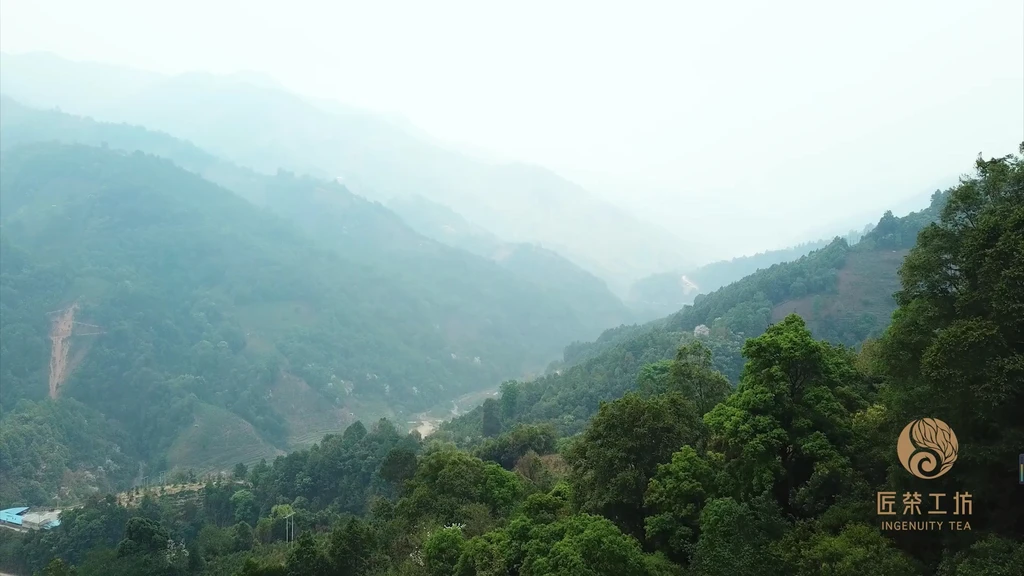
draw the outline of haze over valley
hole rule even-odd
[[[0,33],[0,573],[21,576],[548,576],[1009,576],[1005,566],[1024,566],[1023,493],[1014,481],[1024,429],[1024,27],[1024,6],[1004,1],[832,7],[816,3],[730,7],[645,3],[630,8],[599,5],[359,4],[179,3],[172,8],[106,0],[91,2],[4,3]],[[881,496],[933,489],[957,495],[950,525],[881,516]]]

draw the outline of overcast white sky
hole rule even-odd
[[[1024,2],[1014,0],[642,2],[496,2],[280,1],[1,0],[0,49],[11,52],[46,50],[74,59],[100,61],[172,73],[194,70],[266,72],[297,92],[402,115],[442,140],[497,156],[544,164],[654,221],[678,231],[718,235],[724,252],[738,254],[791,244],[822,228],[824,221],[875,213],[899,200],[929,192],[940,182],[971,169],[974,157],[1012,153],[1024,138]]]

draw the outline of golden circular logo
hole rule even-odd
[[[958,453],[958,442],[955,434],[948,424],[936,418],[922,418],[909,423],[900,434],[897,445],[898,456],[901,463],[908,472],[921,479],[933,479],[944,475],[955,463]]]

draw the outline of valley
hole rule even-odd
[[[618,200],[641,195],[655,177],[694,181],[663,197],[665,230],[538,164],[480,159],[454,150],[405,120],[302,94],[263,73],[156,72],[33,53],[0,53],[0,508],[0,576],[1010,576],[1006,566],[1024,566],[1024,494],[1013,480],[1024,429],[1024,142],[1014,154],[977,156],[971,172],[907,210],[894,205],[845,233],[711,263],[701,254],[753,236],[805,209],[807,230],[854,218],[829,206],[851,182],[913,182],[911,153],[887,164],[827,159],[787,126],[764,141],[746,127],[777,116],[770,82],[749,73],[732,93],[763,98],[714,110],[725,84],[694,74],[708,101],[684,107],[663,84],[644,86],[641,65],[625,85],[638,93],[664,95],[659,121],[638,121],[656,99],[606,109],[606,80],[570,107],[554,77],[517,96],[523,106],[563,107],[558,121],[575,122],[581,160],[629,150],[603,169],[614,179],[642,164]],[[950,495],[973,529],[944,533],[893,530],[879,519],[881,496],[920,492],[925,482]],[[391,94],[441,100],[485,131],[502,129],[470,115],[467,102],[490,103],[482,64],[477,87],[445,96],[443,81],[392,86]],[[938,140],[915,158],[939,177],[972,164]],[[559,141],[513,105],[500,113],[540,150]],[[787,182],[766,182],[756,166],[800,166]],[[355,94],[351,62],[340,58],[329,76]],[[664,132],[675,115],[692,115],[693,134]],[[714,236],[698,236],[682,222],[721,222]],[[42,508],[60,523],[39,525],[18,515]],[[810,181],[825,210],[798,204]],[[821,126],[841,125],[818,96]],[[645,141],[658,136],[663,150],[641,159]],[[863,190],[902,199],[918,190]],[[722,71],[721,54],[692,51]],[[367,64],[382,47],[364,41]],[[787,106],[805,94],[787,86]],[[614,72],[613,58],[590,62]]]
[[[740,381],[744,365],[743,348],[746,339],[757,337],[792,314],[799,315],[814,338],[857,349],[867,340],[877,338],[887,327],[898,303],[893,295],[900,289],[899,271],[910,250],[906,247],[924,227],[938,219],[948,193],[934,194],[930,206],[899,219],[887,213],[853,246],[841,237],[793,261],[776,263],[710,293],[698,295],[693,303],[666,317],[643,325],[606,331],[596,342],[567,346],[562,361],[553,365],[543,377],[518,383],[516,417],[505,426],[550,424],[566,435],[576,434],[597,413],[600,403],[614,400],[638,388],[644,372],[652,363],[672,361],[681,345],[697,342],[711,351],[714,367],[735,385]],[[435,436],[464,445],[481,442],[483,408],[479,406],[439,426]],[[699,337],[695,330],[699,325],[708,328],[707,334]]]
[[[854,246],[839,240],[791,263],[777,264],[711,293],[699,295],[695,304],[645,327],[634,326],[634,343],[608,341],[606,353],[584,343],[617,324],[625,328],[632,313],[595,277],[544,248],[498,242],[475,230],[470,244],[444,237],[447,229],[472,230],[458,215],[420,201],[414,228],[336,185],[288,174],[266,177],[216,159],[165,135],[26,107],[4,98],[1,127],[6,171],[2,210],[4,245],[24,255],[8,260],[27,285],[43,280],[46,265],[84,274],[23,309],[29,324],[5,324],[6,331],[36,322],[56,303],[76,298],[71,306],[51,313],[49,399],[58,400],[67,395],[98,411],[134,440],[118,448],[136,464],[168,471],[216,472],[301,450],[355,423],[387,418],[406,423],[424,437],[465,427],[458,422],[479,417],[482,400],[498,396],[494,383],[520,377],[542,405],[524,422],[552,419],[556,405],[541,401],[550,390],[588,398],[558,416],[560,430],[577,431],[592,414],[598,400],[613,399],[630,387],[643,363],[667,358],[702,324],[708,326],[716,367],[734,381],[740,376],[742,341],[796,311],[816,335],[854,346],[883,328],[896,303],[891,299],[907,239],[935,215],[883,221]],[[87,158],[127,175],[122,184],[146,191],[149,201],[116,199],[93,174],[75,164]],[[133,383],[112,397],[104,366],[134,348],[146,364],[117,363]],[[26,353],[21,379],[4,386],[8,398],[33,398],[34,359],[44,351]],[[45,489],[74,493],[85,487],[68,486],[65,473],[88,479],[90,470],[49,471]],[[128,156],[116,148],[131,143],[184,162],[188,172],[138,152]],[[193,295],[181,303],[159,286],[173,272]],[[199,197],[218,199],[202,211],[231,209],[215,230],[196,207]],[[147,170],[191,193],[174,195],[138,178]],[[613,352],[630,366],[599,377]],[[20,181],[38,181],[41,196],[18,196]],[[144,249],[167,260],[158,268],[145,261]],[[132,402],[150,403],[152,412],[124,410]],[[127,313],[132,301],[149,302],[147,311]],[[479,437],[478,423],[456,439]],[[161,422],[160,428],[139,434],[146,421]],[[43,143],[54,137],[73,143],[62,147]],[[594,349],[569,359],[569,348]],[[167,318],[186,320],[170,331]],[[900,233],[904,220],[918,227]],[[51,221],[49,205],[62,206]],[[891,243],[893,229],[905,239]],[[469,301],[477,311],[459,311]],[[302,275],[302,285],[285,281]],[[74,180],[78,188],[57,187]],[[275,234],[272,245],[260,236]],[[381,350],[395,350],[387,361]]]
[[[417,431],[424,438],[433,433],[440,426],[452,418],[457,417],[482,403],[485,399],[499,396],[499,388],[490,388],[465,394],[448,403],[439,405],[430,410],[414,415],[412,420],[407,423],[414,426],[413,430]]]
[[[376,228],[358,210],[373,214],[376,208],[337,187],[318,211],[282,213],[261,209],[230,192],[155,157],[82,146],[43,144],[3,150],[2,241],[13,257],[4,259],[5,303],[26,320],[3,325],[5,333],[29,346],[12,366],[20,376],[4,382],[5,405],[18,399],[72,398],[98,410],[134,438],[121,452],[159,467],[213,469],[274,456],[314,442],[326,432],[342,430],[356,418],[401,417],[506,378],[542,369],[566,340],[591,337],[605,320],[581,318],[570,295],[554,295],[486,260],[425,240],[382,211]],[[268,194],[289,192],[293,200],[319,184],[288,176],[254,177]],[[73,296],[79,299],[59,316],[45,348],[37,339],[46,333],[45,313]],[[60,280],[34,296],[15,285],[36,287],[47,281],[50,270],[60,270]],[[45,487],[60,490],[64,471],[51,468]],[[326,227],[338,217],[353,219],[349,231]],[[14,143],[6,134],[11,118],[4,109],[4,147]],[[373,234],[385,234],[393,243],[370,243]]]

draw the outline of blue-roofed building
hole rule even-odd
[[[17,507],[1,510],[0,511],[0,522],[21,526],[23,525],[23,520],[22,515],[30,509],[27,507]]]
[[[35,530],[36,529],[49,529],[60,525],[59,517],[62,510],[45,508],[39,509],[32,509],[28,507],[17,507],[0,510],[0,524],[10,528]]]

